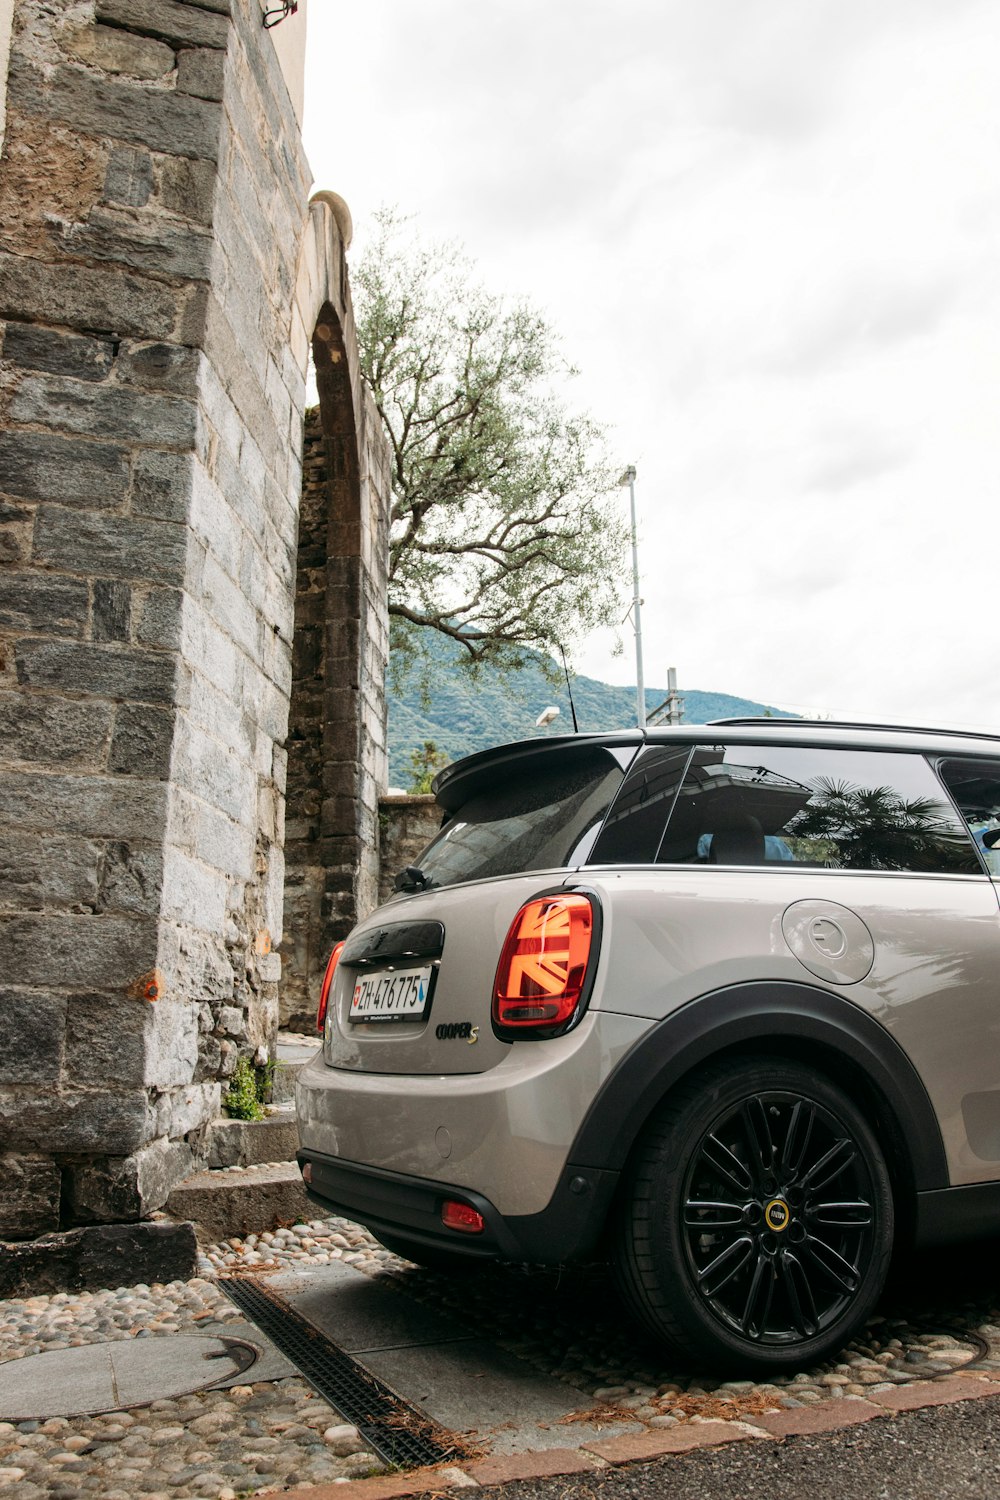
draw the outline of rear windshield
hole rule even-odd
[[[534,765],[507,777],[494,788],[474,794],[448,822],[417,862],[429,885],[440,886],[534,870],[572,866],[586,858],[624,774],[606,751],[564,757],[556,767]]]

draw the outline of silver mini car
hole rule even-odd
[[[322,1048],[296,1085],[303,1175],[315,1200],[369,1227],[384,1244],[418,1262],[443,1265],[461,1256],[548,1263],[609,1254],[626,1301],[684,1359],[735,1372],[791,1371],[836,1351],[874,1308],[894,1247],[1000,1231],[1000,849],[1000,741],[981,736],[782,720],[743,721],[525,742],[472,756],[445,769],[434,784],[444,824],[421,858],[397,879],[398,895],[355,929],[331,957],[321,999]]]

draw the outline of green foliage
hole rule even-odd
[[[422,745],[410,752],[409,760],[410,768],[410,780],[407,790],[412,794],[427,794],[431,792],[431,784],[437,772],[450,762],[449,754],[438,749],[435,741],[425,740]]]
[[[361,364],[388,433],[392,452],[389,609],[395,661],[419,657],[432,631],[460,643],[467,668],[486,662],[517,668],[531,646],[552,649],[617,616],[627,533],[615,499],[618,478],[604,451],[602,431],[587,417],[569,412],[557,391],[573,373],[561,357],[557,337],[544,318],[527,304],[494,297],[475,282],[471,265],[453,245],[425,247],[397,212],[382,210],[367,249],[351,267]]]
[[[231,1118],[246,1120],[258,1120],[264,1117],[265,1111],[263,1106],[260,1070],[255,1069],[247,1058],[239,1058],[230,1081],[229,1088],[222,1098],[222,1104]]]

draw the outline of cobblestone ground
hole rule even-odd
[[[765,1384],[711,1381],[675,1367],[623,1317],[600,1267],[560,1272],[491,1266],[456,1278],[418,1269],[377,1245],[365,1231],[341,1219],[327,1219],[211,1247],[202,1259],[201,1275],[190,1282],[0,1302],[0,1360],[112,1339],[197,1331],[241,1317],[217,1285],[218,1275],[237,1269],[265,1274],[341,1261],[373,1276],[396,1277],[410,1294],[499,1343],[537,1368],[584,1390],[594,1408],[630,1416],[654,1428],[706,1418],[738,1420],[769,1409],[806,1405],[831,1396],[865,1396],[894,1385],[949,1373],[971,1361],[1000,1368],[1000,1305],[994,1276],[995,1251],[924,1258],[891,1288],[880,1314],[837,1362]],[[325,1482],[379,1472],[380,1462],[304,1381],[294,1378],[209,1391],[102,1416],[0,1424],[0,1487],[13,1485],[12,1500],[126,1500],[137,1495],[152,1500],[222,1500],[300,1482]]]

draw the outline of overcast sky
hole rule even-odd
[[[615,454],[637,466],[646,683],[660,688],[673,664],[681,684],[839,716],[1000,725],[996,651],[1000,602],[1000,87],[1000,7],[995,0],[499,0],[485,6],[464,0],[372,0],[354,7],[312,0],[309,16],[306,146],[317,185],[343,194],[359,227],[382,202],[415,211],[428,238],[461,238],[492,289],[531,298],[563,333],[567,353],[581,371],[572,399],[611,427]],[[613,658],[609,631],[574,649],[576,669],[610,682],[635,680],[630,625],[623,657]]]

